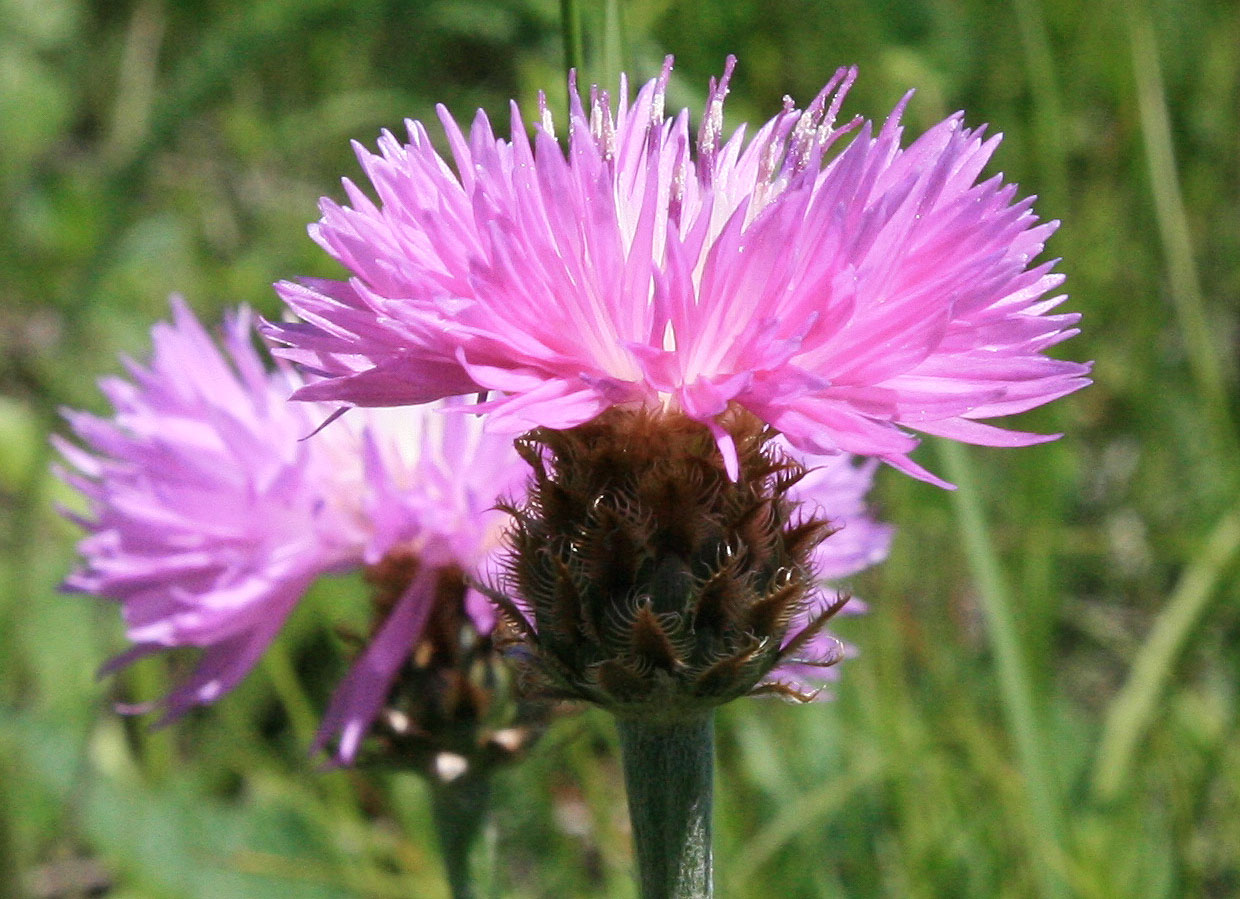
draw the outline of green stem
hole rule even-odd
[[[19,877],[15,874],[20,870],[18,855],[13,834],[9,827],[8,815],[0,813],[0,870],[12,872],[9,876],[0,877],[0,899],[22,899],[23,893]],[[0,779],[0,808],[9,808],[5,779]],[[6,747],[0,746],[0,769],[13,770],[16,766],[9,768],[3,764],[9,760],[3,757]]]
[[[1040,168],[1043,185],[1039,192],[1041,199],[1039,209],[1050,210],[1052,215],[1066,214],[1067,183],[1063,120],[1056,75],[1057,69],[1043,13],[1036,0],[1011,0],[1020,37],[1033,100],[1033,118],[1039,137],[1034,146]]]
[[[995,656],[1005,716],[1014,739],[1030,813],[1032,862],[1043,897],[1061,897],[1067,894],[1061,873],[1064,867],[1060,841],[1064,826],[1047,750],[1035,709],[1034,691],[1021,645],[1016,606],[993,545],[964,446],[945,440],[937,443],[948,477],[959,486],[952,496],[964,540],[967,558],[978,587],[987,634]]]
[[[701,717],[671,722],[655,722],[639,719],[617,719],[633,838],[639,873],[641,899],[709,899],[712,895],[711,824],[713,785],[713,715],[709,713]]]
[[[577,0],[561,0],[561,26],[565,65],[566,70],[577,70],[579,77],[583,76],[582,68],[584,59],[582,26],[580,8]]]
[[[1156,221],[1168,269],[1168,287],[1196,386],[1208,409],[1215,452],[1222,458],[1235,458],[1240,451],[1231,414],[1227,355],[1221,349],[1210,320],[1193,249],[1189,221],[1180,183],[1154,27],[1144,3],[1133,3],[1125,19],[1128,25],[1141,128],[1145,148]]]
[[[623,21],[623,8],[619,0],[605,0],[601,40],[602,48],[602,60],[601,71],[597,72],[598,82],[608,90],[615,92],[621,74],[625,69],[625,31]]]
[[[485,884],[489,881],[485,853],[481,850],[479,837],[488,813],[490,798],[490,780],[485,776],[465,776],[447,783],[431,782],[432,811],[441,850],[453,899],[474,899],[488,892],[475,890],[475,882],[480,881]]]

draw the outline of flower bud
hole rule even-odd
[[[518,701],[512,668],[496,648],[492,633],[482,631],[466,606],[468,583],[460,567],[448,566],[436,571],[427,622],[396,675],[384,705],[372,723],[362,761],[415,771],[436,782],[448,783],[467,776],[476,777],[522,757],[540,735],[546,723],[546,705]],[[364,578],[374,588],[375,632],[379,631],[419,572],[420,562],[413,553],[394,551],[366,569]]]

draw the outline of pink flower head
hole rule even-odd
[[[269,326],[289,357],[324,377],[300,390],[296,397],[366,406],[398,405],[487,390],[492,429],[570,428],[622,403],[676,409],[711,428],[734,478],[737,453],[718,419],[731,404],[745,408],[780,431],[802,452],[874,456],[920,479],[945,484],[907,457],[918,442],[909,429],[985,445],[1024,446],[1054,438],[999,429],[979,421],[1031,409],[1086,385],[1089,365],[1048,358],[1044,351],[1075,333],[1076,314],[1052,313],[1065,297],[1048,295],[1063,281],[1051,261],[1035,262],[1057,223],[1040,223],[1014,185],[978,176],[1000,141],[952,116],[902,147],[904,98],[879,128],[860,118],[836,128],[836,119],[856,70],[841,68],[804,111],[791,103],[749,137],[743,125],[724,140],[722,113],[734,59],[712,84],[695,142],[686,110],[667,118],[663,109],[671,63],[630,102],[624,81],[616,99],[594,88],[588,112],[574,99],[566,150],[557,142],[544,100],[528,137],[526,118],[512,105],[510,140],[498,139],[481,111],[466,134],[439,108],[452,163],[438,154],[421,122],[408,122],[408,144],[384,132],[377,155],[355,147],[378,202],[346,179],[347,206],[326,200],[311,236],[352,273],[348,281],[281,282],[276,289],[304,321]]]
[[[287,402],[288,394],[304,384],[285,364],[269,373],[255,347],[250,313],[244,308],[225,322],[222,354],[183,301],[173,300],[173,321],[153,328],[154,355],[148,367],[127,361],[130,379],[108,378],[100,385],[116,411],[110,419],[70,410],[64,415],[87,450],[57,438],[57,448],[74,470],[61,475],[86,498],[90,512],[75,519],[89,532],[79,546],[85,565],[65,582],[68,588],[119,601],[133,648],[104,666],[109,672],[164,649],[195,646],[203,651],[197,669],[160,702],[165,722],[230,690],[252,668],[310,584],[321,575],[377,564],[394,555],[417,559],[416,573],[334,697],[318,739],[318,748],[338,736],[340,760],[350,761],[431,614],[438,573],[448,569],[471,571],[486,563],[499,544],[502,514],[491,510],[498,495],[517,485],[524,471],[508,440],[481,434],[477,419],[430,409],[366,410],[306,439],[332,412],[327,407]],[[480,633],[490,631],[494,618],[484,598],[470,589],[465,604]]]

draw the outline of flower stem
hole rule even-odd
[[[952,441],[936,441],[947,475],[959,486],[952,496],[965,545],[966,557],[976,580],[988,638],[994,653],[1004,711],[1013,737],[1026,793],[1030,820],[1031,864],[1038,881],[1038,894],[1046,899],[1058,899],[1068,894],[1064,879],[1063,816],[1049,750],[1036,706],[1034,685],[1021,641],[1018,606],[1006,580],[989,531],[973,471],[964,447]]]
[[[661,722],[631,718],[617,718],[635,850],[639,872],[641,899],[709,899],[712,893],[711,828],[713,777],[713,715],[709,713],[686,720]]]
[[[565,70],[576,70],[581,75],[584,62],[583,41],[581,14],[577,0],[561,0],[561,26],[565,66]]]
[[[432,810],[441,850],[453,899],[478,899],[488,894],[475,889],[475,881],[489,882],[485,853],[481,850],[479,837],[488,813],[490,794],[490,780],[485,776],[466,776],[446,783],[431,782]]]
[[[1129,33],[1138,106],[1155,215],[1169,275],[1167,286],[1198,393],[1206,405],[1213,449],[1219,458],[1236,458],[1238,449],[1229,389],[1235,373],[1219,343],[1218,329],[1213,328],[1192,243],[1192,233],[1177,166],[1166,92],[1162,77],[1155,27],[1144,4],[1132,4],[1131,14],[1125,17]]]

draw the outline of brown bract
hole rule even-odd
[[[740,477],[731,481],[710,430],[680,413],[615,407],[590,422],[567,430],[536,429],[517,441],[517,449],[533,470],[525,503],[505,506],[515,519],[508,536],[511,551],[501,590],[496,592],[512,643],[521,644],[527,687],[548,697],[593,702],[621,715],[674,718],[697,713],[750,692],[773,692],[807,698],[762,678],[818,631],[847,598],[833,604],[790,640],[789,624],[814,590],[811,550],[834,531],[824,518],[801,514],[788,492],[806,470],[771,443],[775,433],[742,409],[729,410],[719,421],[736,442]]]
[[[363,759],[368,764],[415,770],[437,783],[485,775],[492,769],[519,759],[545,728],[549,708],[518,701],[510,666],[495,646],[492,634],[479,634],[465,607],[466,579],[460,568],[448,567],[440,573],[426,627],[396,677],[384,707],[371,728]],[[419,570],[419,560],[411,553],[392,553],[365,571],[365,580],[373,587],[374,631],[378,630]]]

